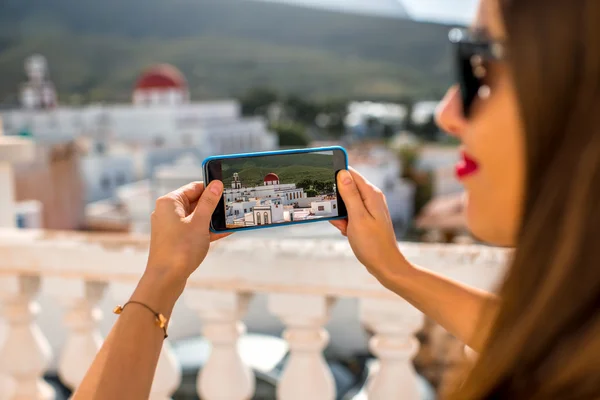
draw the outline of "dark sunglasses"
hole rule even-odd
[[[490,93],[490,88],[485,83],[485,79],[488,74],[487,62],[492,61],[499,61],[504,59],[505,55],[505,49],[503,44],[485,37],[483,34],[462,29],[455,28],[451,30],[448,37],[455,47],[456,74],[461,94],[463,105],[463,112],[466,119],[470,116],[473,105],[477,97],[487,98]]]

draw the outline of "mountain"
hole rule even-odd
[[[261,157],[254,159],[250,158],[246,159],[235,159],[225,160],[222,162],[223,180],[225,187],[230,187],[233,179],[233,172],[238,173],[240,179],[244,185],[250,187],[263,185],[264,178],[268,173],[273,173],[277,174],[282,184],[287,183],[294,183],[319,181],[333,185],[335,177],[332,158],[330,155],[313,154],[296,154],[294,155]]]
[[[14,104],[19,83],[24,80],[23,61],[28,55],[38,52],[48,57],[51,77],[57,86],[62,101],[128,101],[136,78],[144,68],[157,62],[172,63],[182,70],[189,82],[193,99],[201,99],[235,96],[254,86],[268,86],[284,92],[319,98],[332,97],[365,98],[396,98],[404,96],[423,98],[439,96],[450,81],[450,60],[447,42],[448,26],[401,19],[348,14],[275,3],[246,0],[61,0],[3,0],[0,4],[0,104]]]
[[[259,0],[266,1],[291,4],[301,6],[317,8],[334,11],[354,13],[390,17],[407,18],[408,14],[400,0]]]

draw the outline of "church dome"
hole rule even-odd
[[[279,180],[279,176],[274,173],[270,173],[266,175],[264,179],[264,182],[278,182]]]
[[[166,64],[158,64],[146,70],[140,77],[136,83],[135,90],[156,89],[187,89],[187,83],[185,78],[181,72],[177,68],[172,65]]]

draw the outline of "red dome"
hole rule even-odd
[[[152,67],[145,71],[138,80],[135,86],[135,90],[142,89],[166,89],[170,88],[187,89],[187,83],[182,73],[174,66],[167,64],[160,64]]]
[[[279,176],[274,173],[270,173],[266,175],[264,179],[264,182],[270,182],[279,181]]]

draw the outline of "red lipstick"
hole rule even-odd
[[[462,152],[462,159],[456,164],[455,171],[457,176],[459,180],[462,180],[478,171],[479,167],[478,163],[468,155],[464,152]]]

